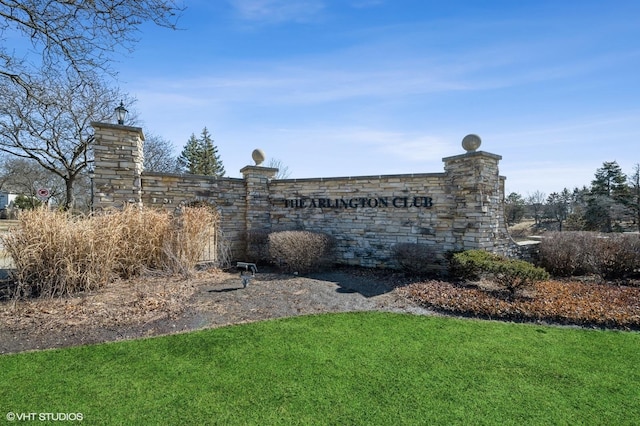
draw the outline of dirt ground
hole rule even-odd
[[[11,301],[0,301],[0,354],[64,347],[161,335],[290,316],[331,312],[379,310],[420,314],[434,313],[418,306],[401,295],[398,288],[409,282],[400,274],[355,268],[340,268],[331,271],[302,277],[271,272],[260,272],[244,287],[239,273],[211,270],[198,272],[187,280],[181,277],[146,277],[142,279],[115,282],[97,292],[58,299]]]

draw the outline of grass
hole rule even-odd
[[[0,221],[0,233],[6,232],[10,229],[15,228],[18,224],[18,220],[8,219],[3,219],[1,220]]]
[[[13,232],[0,234],[0,243],[15,265],[14,275],[20,296],[62,296],[84,291],[92,291],[102,287],[117,277],[127,279],[137,276],[149,270],[161,271],[169,273],[187,273],[195,267],[208,243],[211,229],[215,224],[217,214],[208,208],[183,208],[180,213],[171,214],[165,211],[150,209],[140,209],[130,206],[120,211],[116,210],[96,216],[74,216],[68,212],[52,211],[42,208],[21,213],[17,228]]]
[[[66,349],[0,356],[0,413],[61,412],[83,414],[83,422],[90,424],[549,424],[634,424],[640,416],[640,337],[638,333],[564,328],[372,312],[297,317],[149,339]]]
[[[0,269],[9,269],[14,267],[13,261],[9,255],[0,244]],[[0,235],[6,234],[11,229],[17,227],[19,221],[15,220],[4,219],[0,221]]]

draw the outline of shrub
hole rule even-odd
[[[581,231],[569,231],[567,232],[551,232],[546,234],[539,246],[539,257],[540,265],[555,276],[572,276],[593,273],[593,269],[589,257],[593,255],[592,237],[593,233]]]
[[[513,295],[517,289],[529,287],[536,282],[544,281],[550,279],[548,272],[542,268],[536,267],[530,263],[522,260],[508,259],[509,260],[494,262],[490,264],[488,271],[493,277],[495,282],[504,287]]]
[[[196,264],[202,253],[215,218],[208,209],[186,208],[178,215],[153,210],[130,207],[120,211],[114,211],[104,215],[92,217],[73,216],[68,213],[40,209],[22,212],[17,228],[2,237],[2,241],[15,266],[14,278],[18,285],[17,296],[42,296],[49,297],[84,291],[90,291],[101,287],[116,277],[130,278],[150,269],[172,272],[189,270]]]
[[[91,222],[85,219],[72,217],[65,213],[37,209],[22,212],[17,227],[2,237],[4,246],[15,266],[14,278],[18,285],[18,295],[44,296],[48,297],[82,291],[89,291],[99,288],[115,277],[118,236],[102,226],[91,226]]]
[[[594,239],[592,246],[592,250],[593,256],[590,257],[591,265],[594,271],[603,279],[610,279],[629,278],[640,271],[640,235],[636,234],[606,234]]]
[[[442,272],[442,266],[434,247],[428,245],[411,243],[399,243],[393,246],[392,252],[392,256],[397,263],[401,270],[407,273],[418,275],[427,275]]]
[[[458,278],[467,279],[473,279],[486,278],[490,279],[500,286],[506,289],[513,295],[517,289],[527,287],[538,281],[543,281],[550,278],[548,273],[542,268],[536,267],[530,263],[523,260],[511,259],[481,250],[470,250],[454,254],[452,258],[452,274]]]
[[[252,230],[247,233],[247,259],[251,262],[258,263],[269,262],[269,232],[265,230]]]
[[[218,213],[209,207],[186,207],[173,215],[168,215],[171,222],[168,237],[164,237],[162,262],[158,262],[158,269],[173,273],[189,273],[196,265],[201,258],[207,246],[218,231],[217,226],[219,218]],[[218,264],[228,261],[222,253],[220,249],[224,248],[225,242],[221,241],[220,234],[217,234],[217,246],[219,258]]]
[[[455,279],[464,280],[476,280],[481,278],[487,264],[503,259],[499,256],[490,252],[482,250],[469,250],[455,253],[451,256],[449,268],[451,277]]]
[[[331,256],[334,245],[333,239],[328,234],[306,231],[282,231],[269,234],[269,251],[271,259],[280,267],[289,271],[303,273],[312,271],[317,269],[323,265],[332,261]]]
[[[636,234],[604,234],[584,231],[582,232],[556,232],[547,234],[540,244],[540,264],[555,276],[574,276],[588,274],[598,274],[602,279],[629,278],[640,271],[640,236]]]

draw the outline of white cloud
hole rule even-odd
[[[280,158],[290,166],[294,164],[302,167],[291,167],[295,177],[304,177],[321,176],[328,171],[325,165],[331,165],[331,173],[335,176],[337,170],[344,170],[337,175],[364,175],[406,173],[443,172],[442,158],[451,155],[462,154],[462,149],[456,140],[441,136],[408,133],[374,125],[370,127],[334,126],[318,126],[312,127],[304,126],[267,130],[261,140],[267,154]],[[268,152],[272,146],[278,146],[282,151],[278,153]]]
[[[230,0],[231,5],[234,7],[241,19],[254,22],[276,24],[284,22],[308,22],[314,20],[324,9],[324,1],[318,0]]]

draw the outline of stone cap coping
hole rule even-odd
[[[104,128],[108,129],[124,131],[135,132],[139,134],[141,139],[144,141],[145,139],[143,131],[141,127],[129,126],[117,124],[100,122],[90,122],[91,126],[95,128]]]
[[[144,171],[142,174],[143,177],[149,177],[156,176],[161,177],[163,176],[180,178],[189,177],[201,178],[205,179],[214,180],[223,180],[240,181],[244,181],[244,179],[224,176],[201,175],[185,173],[174,173],[164,172]]]
[[[503,156],[483,151],[474,151],[458,155],[443,158],[442,161],[445,162],[459,159],[475,157],[488,157],[499,161]]]
[[[245,166],[239,171],[243,174],[250,171],[257,172],[261,174],[268,175],[270,174],[275,175],[279,170],[278,168],[274,168],[258,166]]]
[[[371,179],[394,178],[409,178],[436,177],[442,177],[446,176],[446,173],[439,172],[437,173],[422,173],[400,174],[378,175],[351,176],[339,177],[329,177],[307,178],[281,179],[276,180],[279,182],[298,182],[317,181],[322,182],[344,180],[362,180]]]

